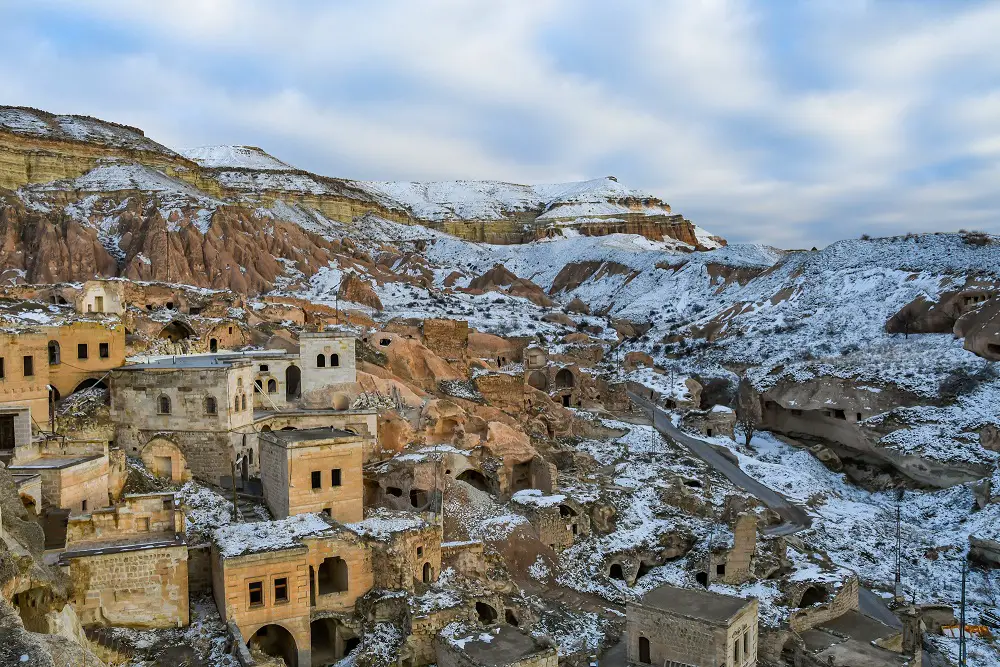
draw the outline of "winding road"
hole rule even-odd
[[[635,404],[652,417],[654,427],[662,434],[683,445],[692,453],[728,479],[736,486],[752,494],[767,506],[779,514],[783,520],[780,524],[766,528],[764,532],[769,535],[791,535],[811,526],[813,520],[806,511],[780,494],[749,476],[711,444],[685,434],[673,424],[668,413],[649,400],[629,390],[628,395]],[[901,623],[878,595],[863,587],[859,591],[859,607],[861,614],[894,628],[902,628]]]

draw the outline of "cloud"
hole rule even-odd
[[[491,178],[525,182],[561,181],[614,174],[629,185],[651,190],[698,224],[732,239],[807,248],[858,234],[948,230],[973,225],[1000,233],[997,164],[1000,152],[1000,8],[990,4],[833,2],[756,4],[733,1],[549,0],[472,3],[449,0],[330,3],[313,0],[277,4],[255,0],[180,0],[164,3],[100,0],[42,0],[10,10],[0,31],[0,92],[5,102],[94,115],[139,126],[155,139],[177,148],[210,143],[251,143],[301,167],[336,176],[379,179]]]

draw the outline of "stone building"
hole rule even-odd
[[[501,625],[485,629],[468,624],[456,623],[444,627],[435,644],[438,667],[554,667],[558,666],[558,656],[555,648],[537,640],[525,632],[509,625]]]
[[[343,522],[361,521],[363,514],[363,441],[357,435],[327,427],[298,430],[260,432],[258,443],[261,478],[266,504],[276,518],[311,512],[324,512],[334,519]]]
[[[234,623],[244,640],[270,655],[281,656],[291,667],[311,665],[314,654],[336,660],[351,647],[345,622],[359,597],[367,593],[374,586],[371,552],[364,539],[347,527],[337,525],[321,515],[303,514],[276,521],[231,525],[218,529],[213,537],[212,558],[213,595],[223,621]]]
[[[30,445],[32,434],[31,410],[28,404],[0,403],[0,460],[5,464],[9,464],[17,449],[22,449]]]
[[[125,295],[125,290],[122,282],[115,280],[92,280],[84,283],[75,298],[74,303],[75,308],[78,313],[104,313],[122,315],[126,310]]]
[[[111,417],[115,424],[116,444],[130,455],[139,456],[151,471],[176,482],[191,476],[216,483],[232,476],[232,461],[239,460],[247,474],[255,459],[256,437],[253,427],[252,393],[253,389],[252,363],[245,359],[206,355],[177,357],[119,368],[111,373]]]
[[[670,585],[663,585],[646,593],[641,600],[628,602],[626,615],[627,657],[629,662],[638,664],[665,665],[672,667],[754,667],[757,663],[758,625],[758,603],[756,598],[745,599],[699,590],[678,588]]]
[[[590,518],[584,507],[574,500],[562,494],[547,495],[536,489],[526,489],[513,494],[511,500],[519,506],[537,532],[540,541],[558,552],[572,546],[576,539],[590,534]]]
[[[682,420],[682,425],[685,429],[699,433],[707,437],[724,437],[733,438],[737,419],[735,411],[727,406],[717,405],[708,410],[690,410],[685,413]]]
[[[76,513],[87,512],[106,507],[109,503],[109,460],[108,445],[106,441],[74,441],[60,437],[34,438],[16,449],[8,469],[13,474],[40,476],[40,511],[61,509]]]
[[[436,582],[441,570],[442,556],[441,545],[443,530],[441,525],[429,522],[419,513],[376,509],[363,521],[353,524],[348,528],[366,538],[371,548],[375,588],[414,591],[416,583],[430,584]]]
[[[55,399],[96,384],[107,386],[107,373],[125,363],[125,326],[116,318],[104,318],[98,321],[80,320],[67,322],[58,326],[46,327],[47,340],[45,360],[49,369],[49,384],[56,389]]]
[[[49,376],[49,366],[47,362],[47,336],[39,330],[25,329],[16,333],[0,332],[0,407],[16,410],[25,406],[29,407],[34,419],[41,424],[49,423],[51,402],[55,397],[50,393]],[[0,444],[9,445],[13,423],[8,419],[0,420]]]
[[[189,623],[188,569],[184,514],[173,493],[152,493],[139,495],[126,495],[121,505],[71,517],[68,524],[66,549],[59,557],[59,562],[67,571],[71,580],[76,612],[83,624],[102,624],[146,628],[183,627]]]

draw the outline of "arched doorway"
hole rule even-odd
[[[799,607],[803,608],[827,602],[828,594],[825,588],[817,586],[809,586],[804,592],[800,600]]]
[[[286,396],[286,400],[294,400],[300,398],[301,371],[297,366],[291,365],[286,370],[285,374]]]
[[[423,566],[422,571],[422,579],[424,583],[431,583],[433,580],[433,568],[429,562],[425,562]]]
[[[624,581],[625,579],[623,568],[621,564],[617,563],[613,563],[609,570],[609,578]]]
[[[73,391],[72,393],[76,393],[89,388],[95,387],[101,389],[107,390],[108,388],[104,381],[92,378],[88,378],[80,382]]]
[[[189,338],[195,335],[194,330],[189,325],[182,321],[178,320],[173,320],[161,330],[158,336],[161,339],[166,339],[175,343]]]
[[[218,350],[218,340],[215,338],[211,338],[209,344],[209,351],[212,353],[216,353]]]
[[[649,664],[651,663],[650,650],[650,643],[648,638],[640,636],[639,641],[639,663]]]
[[[576,382],[571,371],[566,368],[562,368],[556,375],[554,381],[555,388],[572,388]]]
[[[271,624],[262,627],[256,631],[252,637],[248,640],[247,644],[256,648],[267,655],[282,658],[289,667],[298,667],[297,647],[294,638],[288,630],[278,624]]]
[[[336,619],[326,618],[314,620],[310,625],[311,641],[311,664],[315,667],[325,666],[341,659],[350,653],[359,643],[359,639],[352,630]]]
[[[534,388],[545,391],[547,387],[547,380],[545,374],[541,371],[535,370],[528,374],[528,385]]]
[[[476,602],[475,607],[479,619],[482,624],[487,625],[495,622],[498,617],[497,611],[489,604],[482,602]]]
[[[481,491],[486,492],[488,491],[487,480],[483,474],[473,469],[468,469],[457,476],[457,479],[466,483]]]

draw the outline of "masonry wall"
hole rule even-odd
[[[288,453],[285,447],[270,441],[266,435],[259,439],[258,445],[260,465],[260,477],[266,504],[273,515],[280,518],[289,516],[289,468]]]
[[[348,441],[311,443],[295,443],[286,450],[287,485],[281,490],[278,480],[273,478],[269,486],[272,495],[287,495],[287,514],[277,517],[328,510],[333,518],[344,523],[363,520],[363,445],[360,438]],[[332,472],[335,468],[341,471],[341,486],[332,486]],[[312,489],[312,474],[315,470],[320,473],[321,488]],[[262,443],[268,439],[266,435],[261,438]]]
[[[723,625],[714,625],[707,622],[694,620],[635,604],[627,604],[627,657],[630,662],[640,664],[639,642],[642,636],[650,641],[650,664],[661,665],[670,660],[697,667],[718,667],[722,665],[731,666],[727,659],[727,628]]]
[[[218,485],[224,477],[228,479],[232,473],[231,464],[237,451],[242,451],[245,439],[256,448],[256,435],[252,433],[218,431],[212,432],[190,431],[139,430],[131,428],[126,424],[116,424],[116,444],[129,454],[152,460],[152,451],[144,454],[144,448],[148,445],[160,449],[164,447],[163,441],[167,441],[176,446],[192,477]]]
[[[144,534],[183,534],[185,530],[184,514],[175,501],[174,495],[170,493],[155,493],[131,496],[126,496],[118,506],[94,511],[88,514],[75,516],[70,519],[67,528],[67,547],[74,547],[80,543],[114,540]]]
[[[438,639],[435,643],[438,667],[483,667],[478,663],[472,660],[445,640]],[[558,667],[558,655],[554,648],[540,650],[536,654],[517,660],[508,660],[501,657],[498,662],[506,667]]]
[[[82,624],[101,623],[131,627],[150,628],[180,627],[189,623],[188,591],[187,546],[177,546],[108,554],[86,556],[70,559],[69,572],[75,596],[74,603]]]
[[[89,379],[102,379],[111,370],[125,363],[125,340],[124,327],[118,319],[111,321],[78,321],[54,327],[46,327],[46,332],[50,340],[58,341],[60,352],[60,363],[49,365],[49,382],[60,392],[61,396],[66,396],[73,392],[82,381]],[[100,343],[108,345],[108,353],[106,357],[100,357]],[[86,358],[80,358],[78,345],[86,345]],[[47,364],[48,354],[46,346],[46,356],[36,360],[36,367],[39,362]]]
[[[828,603],[793,612],[789,618],[789,627],[796,632],[801,633],[830,621],[841,616],[849,611],[856,611],[859,607],[859,584],[856,576],[851,576],[844,583],[840,590]]]
[[[302,404],[307,407],[322,408],[334,407],[334,394],[344,390],[344,386],[357,382],[355,355],[355,338],[320,332],[304,332],[299,336],[300,354],[300,362],[302,370]],[[330,366],[331,358],[335,353],[339,359],[339,366]],[[324,355],[325,366],[319,367],[317,361],[318,355]]]
[[[314,610],[318,612],[348,612],[353,610],[357,600],[373,588],[375,567],[372,552],[362,540],[351,535],[333,537],[307,538],[308,553],[306,557],[307,569],[307,584],[311,576],[311,590],[315,592],[315,603]],[[348,575],[348,586],[346,591],[321,594],[318,581],[321,564],[328,558],[338,557],[346,563]]]
[[[423,568],[425,564],[430,564],[430,582],[437,581],[441,568],[441,529],[431,524],[420,530],[412,530],[401,533],[395,533],[387,540],[372,543],[372,553],[374,576],[374,583],[377,588],[414,590],[414,584],[423,580]]]
[[[16,452],[22,451],[31,446],[32,429],[31,420],[31,411],[29,405],[17,405],[0,403],[0,416],[13,416],[14,420],[14,446]],[[0,384],[0,391],[2,391],[2,384]]]
[[[447,319],[425,319],[422,326],[423,345],[442,358],[449,361],[460,361],[465,359],[468,347],[469,330],[468,321]]]
[[[91,510],[109,506],[109,463],[107,454],[97,459],[74,465],[59,470],[59,502],[57,506],[75,511],[83,511],[83,502],[86,501],[86,509]],[[43,496],[46,476],[43,473]]]
[[[523,407],[524,401],[524,381],[521,376],[502,373],[495,373],[486,375],[480,375],[475,380],[476,387],[484,397],[490,405],[503,409],[520,411]]]
[[[48,397],[49,371],[47,352],[47,338],[44,334],[32,333],[10,334],[0,332],[0,356],[4,361],[4,373],[0,383],[0,405],[11,404],[30,407],[32,418],[41,424],[48,422],[50,414]],[[24,375],[23,359],[26,355],[33,359],[33,374],[29,376]]]
[[[124,310],[124,290],[121,283],[108,281],[87,281],[75,299],[75,307],[78,313],[102,313],[121,314]],[[101,298],[103,305],[98,301],[97,297]]]

